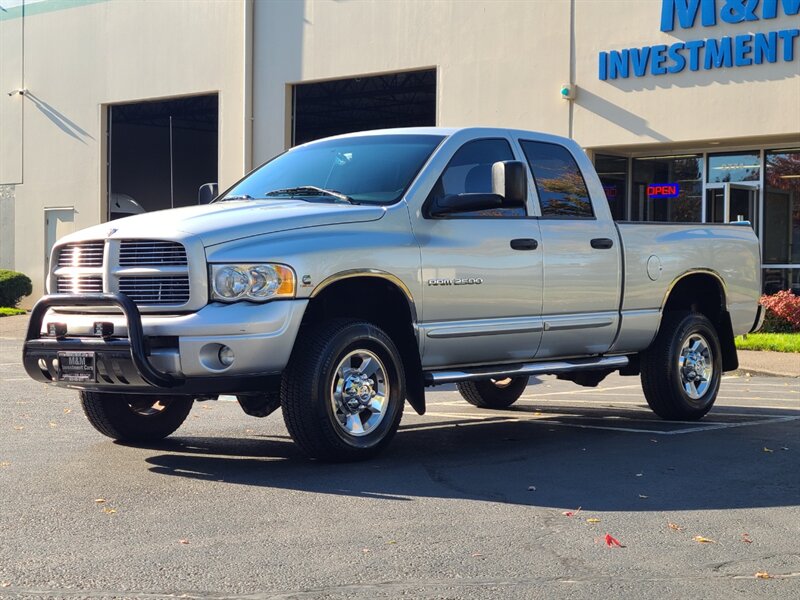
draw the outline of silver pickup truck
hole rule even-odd
[[[329,461],[370,457],[388,444],[398,428],[406,399],[417,413],[425,413],[425,387],[455,383],[464,400],[480,408],[506,409],[520,397],[531,375],[550,374],[593,387],[611,372],[639,376],[650,407],[663,419],[700,420],[714,404],[723,372],[738,368],[734,336],[756,330],[762,321],[759,244],[748,222],[728,225],[615,223],[600,181],[585,153],[571,140],[535,132],[489,128],[416,128],[368,132],[334,137],[296,147],[261,166],[209,204],[133,216],[80,231],[59,241],[53,250],[47,295],[33,309],[23,353],[26,372],[38,381],[79,390],[86,415],[96,430],[117,440],[158,440],[177,430],[195,402],[234,394],[245,413],[262,418],[280,407],[291,438],[310,456]]]

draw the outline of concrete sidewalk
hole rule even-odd
[[[763,351],[753,351],[739,350],[740,369],[736,373],[742,375],[757,375],[795,377],[800,377],[800,354]],[[25,335],[28,319],[28,315],[17,316],[0,318],[0,344],[5,339],[21,340]]]

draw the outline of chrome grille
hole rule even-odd
[[[90,294],[103,292],[103,286],[102,277],[96,276],[59,276],[57,279],[57,293],[64,294]]]
[[[178,242],[153,240],[123,240],[120,245],[119,264],[122,267],[155,266],[187,266],[187,257],[185,248]]]
[[[187,303],[190,297],[190,287],[188,274],[179,276],[149,276],[145,277],[133,276],[123,276],[119,278],[119,291],[129,297],[137,304],[154,305],[179,305]]]
[[[104,251],[104,240],[93,241],[67,244],[60,249],[57,262],[58,267],[102,267]]]

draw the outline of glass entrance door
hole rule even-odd
[[[749,221],[757,232],[758,205],[759,189],[757,185],[739,183],[707,184],[706,193],[706,221],[713,223],[726,223],[742,221]]]

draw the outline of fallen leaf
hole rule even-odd
[[[473,553],[472,552],[471,557],[481,557],[484,555],[480,553]]]
[[[648,499],[649,497],[649,496],[641,494],[640,494],[637,496],[641,499]]]
[[[364,553],[368,553],[372,551],[368,548],[362,548],[362,552]]]
[[[94,502],[99,504],[104,503],[107,501],[103,498],[96,498],[94,501]]]
[[[49,422],[48,424],[50,428],[54,428],[58,426],[57,425],[55,422]]]
[[[0,462],[0,468],[6,468],[11,465],[11,462],[9,461],[2,461],[4,462]]]
[[[717,543],[713,540],[699,535],[697,535],[692,538],[695,542],[702,543],[709,543],[713,544]]]
[[[568,511],[562,512],[563,515],[571,518],[580,512],[582,507],[579,507],[573,511]]]
[[[6,588],[10,586],[11,584],[11,583],[7,581],[4,581],[0,582],[0,588]]]
[[[760,571],[755,574],[755,578],[762,579],[770,579],[773,577],[768,572],[764,571]]]
[[[775,451],[767,447],[763,447],[763,452],[769,453],[773,453]]]
[[[535,412],[534,411],[533,416],[541,416],[544,414],[540,412]]]
[[[528,486],[528,491],[536,491],[536,487],[534,486]]]
[[[70,414],[72,411],[72,409],[68,408],[64,408],[63,411],[64,414]]]
[[[107,514],[114,514],[118,511],[116,509],[108,507],[103,507],[103,512]]]
[[[181,539],[180,541],[179,539],[179,543],[183,545],[187,545],[189,544],[189,540],[185,539]]]
[[[17,425],[13,426],[14,430],[15,430],[19,431],[24,429],[24,426],[15,426]]]
[[[750,538],[749,533],[744,533],[743,532],[741,541],[744,543],[750,544],[752,543],[752,539]]]
[[[586,521],[587,523],[591,523],[592,524],[601,522],[602,521],[598,518],[587,518]]]
[[[397,541],[395,540],[390,540],[385,543],[389,544],[397,544]]]
[[[605,536],[605,542],[608,547],[612,547],[616,546],[617,547],[624,548],[625,546],[621,544],[621,542],[609,534],[607,533]]]

